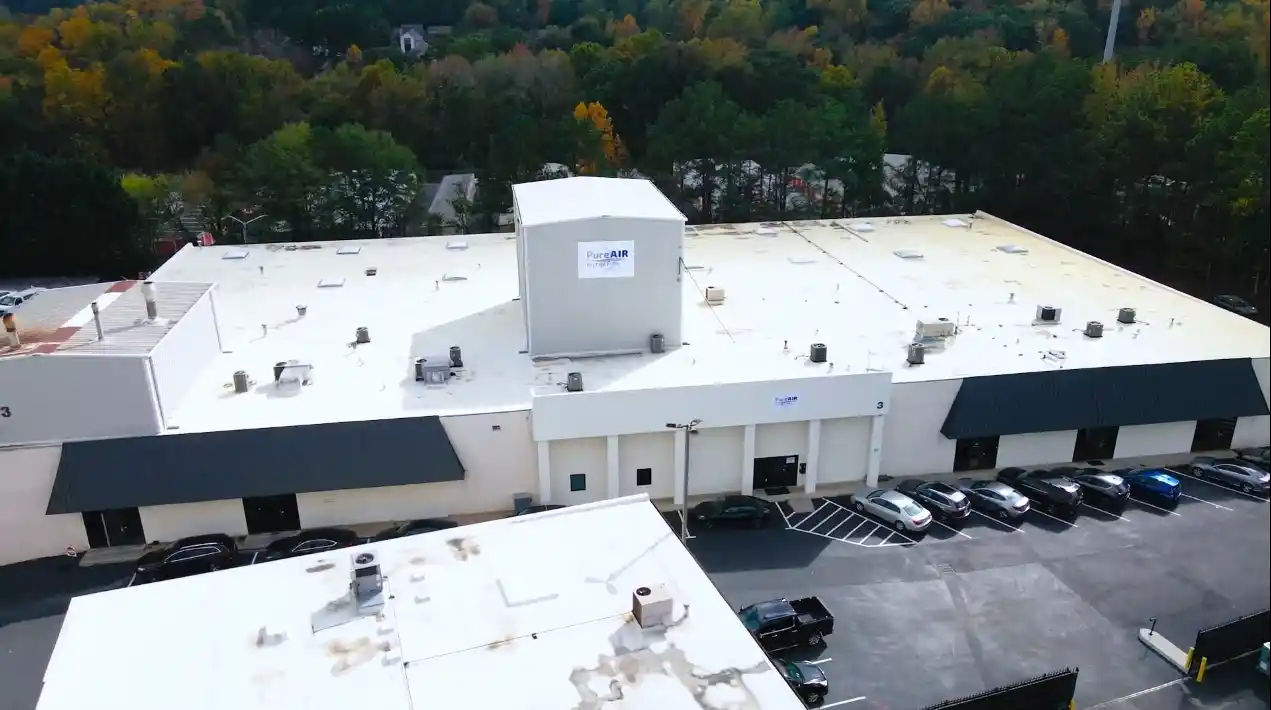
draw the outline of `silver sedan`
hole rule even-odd
[[[906,495],[895,490],[867,489],[853,496],[854,507],[858,512],[871,514],[887,522],[900,531],[908,530],[915,532],[925,531],[934,522],[931,513]]]
[[[1260,493],[1266,495],[1271,484],[1271,475],[1250,463],[1236,459],[1216,459],[1212,457],[1197,457],[1190,466],[1191,474],[1199,478],[1219,481],[1237,488],[1247,494]]]

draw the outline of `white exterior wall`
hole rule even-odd
[[[608,445],[606,436],[554,441],[550,445],[551,487],[551,503],[569,505],[603,500],[607,497]],[[586,474],[586,491],[570,492],[570,474]]]
[[[619,437],[619,472],[620,478],[619,491],[621,496],[645,493],[652,499],[672,498],[674,494],[676,452],[675,447],[676,438],[673,431],[628,435]],[[647,486],[636,486],[636,471],[641,468],[652,468],[652,484]]]
[[[1076,429],[1068,431],[1046,432],[1003,436],[999,439],[996,468],[1052,465],[1072,462],[1077,433]]]
[[[1119,459],[1189,452],[1194,438],[1197,421],[1189,421],[1149,425],[1125,426],[1119,428],[1113,459]]]
[[[184,504],[142,507],[139,511],[146,540],[150,542],[176,540],[184,537],[212,533],[223,533],[236,536],[248,534],[243,505],[241,499],[234,499]]]
[[[186,314],[164,337],[149,355],[156,382],[159,402],[166,424],[192,385],[199,380],[203,370],[222,350],[216,323],[212,292],[208,291],[194,304]],[[226,372],[224,377],[228,383],[232,373]]]
[[[0,358],[0,406],[8,409],[11,415],[0,420],[0,446],[54,443],[87,439],[155,435],[162,430],[149,363],[145,357],[89,355],[79,356],[58,355]]]
[[[741,491],[743,464],[743,449],[745,437],[745,426],[732,427],[700,428],[697,434],[690,436],[689,486],[689,496]]]
[[[871,419],[866,417],[824,420],[821,425],[820,446],[817,469],[818,485],[859,481],[865,480],[868,465]]]
[[[894,384],[891,388],[890,410],[884,430],[880,470],[882,474],[896,477],[911,476],[952,471],[957,442],[946,438],[939,432],[961,386],[961,379]]]
[[[1271,416],[1264,416],[1244,417],[1238,419],[1232,443],[1233,448],[1263,446],[1271,444]],[[1264,358],[1252,360],[1252,365],[1259,383],[1264,399],[1271,401],[1271,360]]]
[[[61,446],[47,446],[6,449],[0,450],[0,565],[41,557],[63,554],[67,545],[85,551],[89,546],[82,518],[80,514],[45,515],[60,459]]]
[[[800,463],[808,463],[808,437],[809,421],[798,421],[756,425],[754,459],[781,456],[798,456]]]

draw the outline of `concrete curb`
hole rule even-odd
[[[1188,654],[1177,646],[1160,635],[1149,629],[1141,628],[1138,633],[1138,637],[1141,642],[1185,675],[1189,672],[1188,665]]]

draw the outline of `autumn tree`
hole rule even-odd
[[[608,113],[604,106],[597,102],[580,102],[575,108],[573,114],[575,120],[582,122],[589,123],[599,135],[604,156],[609,168],[619,168],[626,159],[625,149],[615,133]],[[584,163],[579,166],[579,172],[585,174],[594,174],[600,171],[600,166]]]

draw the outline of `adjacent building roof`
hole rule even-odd
[[[183,432],[528,409],[535,392],[559,392],[568,372],[582,372],[587,390],[634,389],[804,377],[825,373],[892,371],[895,383],[1096,368],[1271,356],[1271,334],[1266,327],[993,217],[974,215],[690,226],[684,240],[684,346],[665,353],[536,362],[528,358],[514,236],[502,234],[198,248],[186,246],[152,277],[158,280],[217,282],[216,307],[225,354],[216,359],[169,418]],[[276,362],[294,359],[314,365],[317,379],[296,398],[227,394],[226,386],[237,369],[263,382]],[[444,356],[450,346],[461,347],[466,368],[444,386],[429,387],[413,381],[412,358]],[[924,365],[908,366],[905,357],[919,319],[956,323],[956,334],[927,347]],[[1058,324],[1035,323],[1036,309],[1043,304],[1062,310]],[[812,342],[828,346],[828,363],[813,367],[807,357]],[[724,301],[708,307],[703,300],[707,286],[724,289]],[[1104,323],[1102,338],[1087,338],[1082,330],[1091,319]],[[1122,306],[1138,310],[1133,324],[1116,322]],[[353,346],[354,330],[367,326],[371,343]]]
[[[685,217],[656,186],[646,180],[592,177],[571,177],[513,185],[513,192],[520,223],[525,226],[532,226],[607,217],[678,221],[685,222]]]
[[[940,432],[949,440],[1100,427],[1114,427],[1268,415],[1268,409],[1250,359],[1228,359],[1150,365],[1076,369],[968,378],[963,381]]]
[[[56,514],[298,493],[463,480],[465,471],[441,423],[436,415],[379,422],[349,422],[279,428],[253,429],[64,443],[47,513]]]
[[[533,710],[699,710],[709,706],[736,710],[802,710],[802,704],[737,619],[734,612],[645,496],[635,496],[298,558],[77,597],[71,603],[47,669],[37,710],[80,710],[91,707],[167,710],[176,702],[183,710],[345,710],[362,707],[383,710],[484,707]],[[347,601],[353,555],[374,552],[384,579],[383,608],[359,615]],[[670,625],[643,629],[632,619],[632,596],[637,587],[665,585],[673,601]],[[192,692],[191,679],[209,679]],[[144,658],[144,679],[136,670]]]

